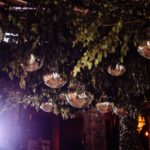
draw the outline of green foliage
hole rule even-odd
[[[105,93],[108,101],[112,101],[115,105],[120,107],[127,111],[128,115],[120,119],[120,150],[125,150],[142,149],[138,143],[137,124],[137,116],[141,103],[145,102],[149,103],[150,97],[150,62],[141,57],[137,52],[137,48],[143,37],[140,30],[150,25],[150,13],[149,9],[150,3],[148,0],[103,0],[99,1],[93,0],[84,0],[80,1],[68,0],[30,0],[28,7],[36,9],[21,10],[17,10],[13,7],[2,8],[2,12],[0,12],[0,28],[5,31],[19,34],[16,38],[11,36],[8,43],[0,42],[0,94],[0,107],[2,111],[6,110],[10,106],[18,103],[24,105],[24,107],[31,106],[39,110],[42,102],[49,102],[53,104],[53,113],[61,116],[65,119],[73,117],[78,113],[84,112],[94,106],[101,98]],[[69,105],[66,98],[62,99],[58,96],[72,90],[73,87],[79,94],[82,90],[94,94],[94,99],[91,105],[87,108],[77,109]],[[59,89],[52,89],[46,86],[43,82],[43,75],[52,69],[57,71],[64,75],[67,82],[65,86]],[[44,58],[44,64],[41,69],[35,72],[27,72],[21,65],[26,63],[31,53],[36,55],[40,58]],[[107,73],[107,67],[110,65],[114,67],[118,63],[122,63],[126,67],[126,71],[124,75],[120,77],[113,77]],[[72,82],[72,76],[76,77],[77,82]],[[81,83],[85,86],[81,88],[79,83]],[[6,74],[7,74],[12,81],[8,80]],[[1,79],[6,80],[4,83]],[[6,82],[11,83],[5,85]]]
[[[60,114],[65,118],[69,117],[79,112],[84,111],[84,109],[78,110],[74,109],[64,102],[61,103],[56,96],[61,90],[65,92],[70,89],[67,87],[55,90],[49,89],[44,85],[42,80],[43,74],[53,68],[61,72],[67,79],[69,83],[72,76],[76,77],[81,83],[85,84],[85,90],[91,91],[95,97],[95,104],[103,92],[110,96],[116,104],[123,104],[128,105],[131,101],[137,104],[141,103],[142,96],[150,97],[147,93],[150,88],[150,81],[149,72],[150,74],[149,62],[141,58],[136,52],[137,47],[141,39],[141,34],[140,30],[149,25],[150,14],[149,13],[149,7],[150,3],[146,0],[136,0],[132,1],[126,0],[111,0],[113,1],[103,0],[101,2],[94,0],[83,0],[83,2],[63,0],[44,0],[36,1],[32,0],[27,4],[31,8],[37,8],[32,10],[26,10],[16,11],[14,7],[4,8],[2,13],[3,17],[2,23],[0,25],[4,31],[18,34],[17,40],[12,36],[7,44],[0,43],[0,70],[7,73],[9,77],[18,82],[23,93],[23,100],[20,102],[32,106],[39,109],[42,100],[51,101],[57,106],[54,111],[55,114]],[[31,53],[33,53],[44,58],[44,64],[42,68],[36,72],[28,73],[21,67],[21,64],[26,62]],[[107,67],[110,65],[114,66],[117,63],[123,63],[126,68],[126,74],[122,77],[114,78],[107,74]],[[134,100],[138,97],[138,100]]]
[[[78,62],[73,71],[73,76],[76,76],[79,71],[80,73],[80,68],[84,69],[86,66],[90,71],[94,63],[95,67],[99,66],[98,65],[102,60],[102,59],[107,57],[107,54],[111,53],[115,53],[116,49],[120,43],[119,36],[120,33],[123,27],[123,25],[121,21],[118,21],[112,28],[108,34],[98,41],[99,42],[94,45],[93,43],[90,47],[90,49],[89,49],[85,52],[83,56]],[[79,41],[85,43],[84,39],[83,41]],[[84,35],[85,37],[86,40],[86,35]],[[93,39],[93,37],[89,38],[92,39]],[[90,41],[91,40],[87,41],[90,42]],[[87,38],[88,40],[88,37]]]

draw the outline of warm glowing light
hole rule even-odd
[[[140,114],[138,117],[138,124],[137,128],[138,132],[140,132],[145,124],[145,121],[144,116],[143,118]]]
[[[146,131],[145,134],[146,137],[150,136],[149,135],[148,131]]]

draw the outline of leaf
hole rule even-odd
[[[108,45],[106,43],[102,45],[101,48],[103,50],[107,50],[108,49]]]
[[[120,62],[123,63],[124,61],[124,57],[122,55],[120,58]]]
[[[22,76],[20,81],[19,84],[19,85],[21,89],[25,89],[26,85],[26,83],[24,77]]]
[[[94,64],[96,68],[99,63],[99,60],[97,58],[94,63]]]
[[[75,66],[72,73],[74,78],[75,76],[76,78],[76,75],[80,72],[80,68],[76,66]]]
[[[105,51],[103,51],[103,54],[106,59],[107,56],[107,52]]]
[[[92,67],[92,63],[88,62],[87,61],[87,66],[90,71]]]
[[[12,81],[13,80],[13,76],[14,77],[12,72],[9,72],[9,77]]]

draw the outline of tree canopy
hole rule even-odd
[[[0,46],[0,66],[1,72],[6,72],[11,79],[17,83],[19,83],[22,93],[21,103],[33,106],[39,109],[43,101],[47,102],[51,102],[56,106],[54,112],[57,114],[61,113],[64,117],[81,111],[85,111],[87,108],[78,109],[71,106],[65,101],[62,100],[58,95],[65,93],[74,89],[78,91],[85,91],[93,95],[94,99],[88,106],[88,108],[95,106],[98,102],[105,101],[113,102],[117,106],[125,108],[132,104],[138,107],[144,102],[148,102],[150,86],[150,61],[141,56],[138,52],[138,46],[145,40],[149,40],[150,36],[149,24],[150,16],[150,2],[146,0],[111,0],[113,1],[104,0],[100,1],[96,0],[79,0],[75,1],[71,0],[39,0],[41,1],[30,0],[26,6],[20,7],[13,6],[1,8],[0,17],[0,33],[2,38]],[[59,88],[55,89],[47,87],[43,81],[43,75],[48,72],[58,72],[66,80],[66,84]],[[31,72],[23,67],[30,58],[33,53],[39,61],[40,59],[41,67],[36,72]],[[121,76],[114,77],[108,73],[108,67],[111,66],[114,70],[117,64],[125,66],[125,73]]]

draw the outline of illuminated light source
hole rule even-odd
[[[99,112],[103,113],[107,113],[112,111],[114,106],[114,103],[110,102],[100,102],[96,104],[96,108]]]
[[[88,106],[92,103],[93,99],[93,97],[90,93],[86,92],[77,93],[76,91],[72,91],[74,92],[69,92],[66,96],[67,102],[72,106],[76,108],[83,108]]]
[[[6,32],[5,35],[6,36],[14,37],[18,37],[18,34]]]
[[[28,10],[36,10],[36,7],[22,7],[16,6],[11,8],[14,8],[12,9],[17,11]],[[44,8],[43,7],[43,9],[44,9]]]
[[[149,132],[147,130],[145,133],[146,138],[147,137],[149,136]]]
[[[56,72],[52,72],[54,73],[51,73],[43,75],[43,80],[46,86],[47,85],[48,87],[55,88],[60,88],[66,84],[66,80],[59,74]]]
[[[146,40],[142,42],[138,47],[138,51],[141,56],[147,59],[150,59],[150,40]]]
[[[18,38],[17,40],[18,36],[18,35],[19,34],[15,33],[6,32],[4,35],[3,41],[7,43],[10,41],[11,38],[11,42],[18,44]]]
[[[50,102],[43,102],[40,107],[43,111],[48,112],[52,112],[54,108],[54,104]]]
[[[138,124],[137,129],[139,133],[140,133],[140,132],[145,124],[145,121],[144,116],[143,118],[140,114],[138,117]]]
[[[31,54],[29,58],[26,62],[26,63],[23,64],[22,62],[21,66],[24,67],[22,68],[29,72],[33,72],[38,70],[43,66],[44,60],[39,58],[32,54]]]
[[[108,65],[107,71],[110,75],[115,76],[120,76],[124,74],[126,70],[124,66],[119,64],[116,64],[115,68],[114,68],[110,65],[109,67]]]

